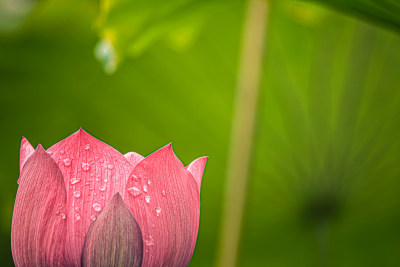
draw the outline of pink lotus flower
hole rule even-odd
[[[200,203],[199,194],[201,181],[207,157],[198,158],[186,168],[175,155],[170,144],[161,148],[145,158],[134,152],[123,155],[115,149],[93,137],[82,129],[54,145],[46,151],[39,145],[35,151],[24,137],[21,146],[19,187],[15,202],[12,225],[12,249],[15,266],[187,266],[191,259],[196,242],[199,223]]]

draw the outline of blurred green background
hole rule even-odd
[[[0,139],[2,151],[0,162],[0,259],[3,266],[13,266],[10,244],[10,227],[19,171],[19,144],[23,135],[35,146],[40,142],[46,149],[80,127],[124,153],[133,150],[145,156],[172,140],[177,155],[186,165],[198,156],[209,155],[201,192],[201,216],[199,236],[191,266],[212,266],[216,264],[232,121],[235,108],[235,94],[247,1],[236,0],[114,1],[53,1],[1,0],[0,39]],[[339,1],[330,1],[329,9],[316,3],[283,0],[269,1],[268,23],[256,124],[238,261],[238,266],[400,266],[400,37],[398,33],[398,16],[393,16],[399,1],[381,1],[382,5],[350,0],[358,9]]]

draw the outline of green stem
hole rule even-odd
[[[232,267],[236,265],[240,236],[242,225],[247,183],[249,173],[249,169],[255,123],[259,86],[261,77],[262,59],[266,30],[267,14],[268,8],[266,0],[249,0],[245,22],[241,55],[240,69],[238,77],[235,110],[233,121],[231,136],[230,152],[228,164],[226,188],[221,229],[221,235],[217,262],[217,266]]]

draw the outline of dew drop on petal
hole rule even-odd
[[[79,178],[71,178],[70,181],[71,184],[73,185],[78,183],[82,180]]]
[[[132,176],[131,174],[132,179],[136,181],[139,180],[139,177],[133,174]]]
[[[148,185],[152,184],[151,183],[151,180],[148,180]]]
[[[79,191],[74,191],[73,194],[73,196],[79,198],[81,196],[81,192]]]
[[[159,216],[161,212],[162,211],[160,207],[157,207],[156,210],[157,216]]]
[[[65,158],[63,161],[63,163],[65,167],[69,167],[71,164],[71,160],[69,158]]]
[[[147,186],[145,185],[143,185],[143,191],[146,192],[147,192]]]
[[[77,220],[77,221],[81,219],[81,218],[80,214],[76,213],[75,216],[75,220]]]
[[[80,212],[80,208],[79,207],[75,207],[75,211],[78,212]]]
[[[166,196],[166,194],[165,190],[162,190],[162,195],[165,196]]]
[[[148,195],[145,196],[145,201],[146,203],[150,203],[150,196]]]
[[[63,155],[65,153],[64,150],[60,150],[60,154]]]
[[[114,168],[114,167],[115,166],[111,164],[106,167],[111,170]]]
[[[92,207],[93,207],[94,210],[98,212],[102,210],[102,208],[101,204],[97,203],[94,203]]]
[[[104,179],[104,182],[107,183],[108,181],[108,179]]]
[[[90,148],[90,144],[86,144],[84,147],[85,150],[89,150]]]
[[[66,219],[66,215],[63,213],[61,213],[61,217],[62,219]]]
[[[148,238],[145,239],[144,242],[146,246],[152,246],[154,245],[154,241],[151,235],[149,235]]]
[[[134,187],[132,187],[128,189],[128,193],[134,197],[136,197],[140,195],[141,193],[141,192],[138,188]]]
[[[91,215],[90,218],[91,221],[95,221],[96,220],[96,216],[95,215]]]
[[[104,185],[102,186],[100,186],[99,189],[101,191],[105,191],[106,190],[106,186]]]
[[[90,164],[88,163],[83,162],[82,165],[82,170],[86,172],[90,170]]]
[[[104,159],[100,159],[100,162],[103,163],[104,161]]]

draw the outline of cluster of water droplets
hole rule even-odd
[[[72,218],[77,222],[82,220],[79,207],[83,192],[88,192],[81,187],[89,186],[89,194],[93,194],[92,215],[88,218],[92,222],[96,220],[98,213],[102,211],[103,207],[102,203],[104,202],[106,198],[105,194],[107,190],[107,184],[112,177],[115,166],[110,162],[105,161],[105,159],[94,156],[94,160],[90,160],[88,155],[88,160],[84,160],[80,162],[76,162],[75,157],[62,149],[59,152],[59,158],[57,158],[57,163],[60,163],[65,169],[67,173],[70,172],[69,187],[73,197],[70,203],[74,210],[74,214]],[[60,209],[56,212],[62,219],[66,219],[68,217]],[[90,153],[91,145],[87,144],[83,147],[86,153]],[[98,171],[103,171],[96,175],[96,164],[100,164],[100,168]],[[75,235],[81,235],[78,231]],[[86,234],[82,232],[82,236]],[[72,163],[78,164],[76,166]]]
[[[62,217],[60,218],[64,220],[66,219],[66,215],[63,211],[64,205],[63,207],[62,203],[59,203],[57,208],[56,215]]]

